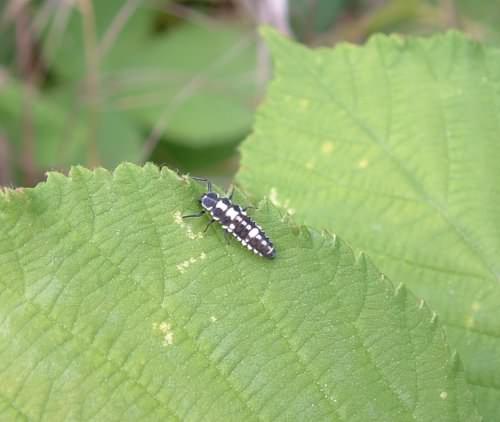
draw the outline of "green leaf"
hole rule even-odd
[[[498,141],[500,97],[500,51],[473,42],[456,33],[422,39],[375,36],[363,47],[341,45],[332,50],[324,49],[313,51],[292,43],[271,32],[265,32],[275,61],[275,77],[265,104],[259,111],[254,134],[242,146],[242,170],[237,178],[254,195],[267,195],[277,204],[296,214],[298,220],[334,231],[371,256],[382,270],[392,278],[407,283],[418,296],[425,299],[443,320],[450,341],[464,359],[468,382],[474,392],[481,411],[486,420],[500,420],[500,380],[500,218],[500,145]]]
[[[92,172],[76,167],[68,177],[50,172],[47,182],[32,189],[2,192],[0,200],[0,419],[59,420],[268,420],[473,421],[477,418],[458,358],[451,355],[436,317],[401,285],[395,290],[362,253],[356,258],[347,244],[327,234],[319,234],[281,219],[275,208],[263,202],[254,216],[274,240],[279,254],[273,262],[253,255],[233,241],[227,244],[220,229],[213,226],[203,235],[207,219],[182,221],[181,214],[198,210],[197,200],[203,188],[195,182],[187,183],[168,170],[159,171],[153,166],[120,165],[113,175],[103,170]]]

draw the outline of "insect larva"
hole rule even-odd
[[[190,215],[183,216],[183,218],[195,217],[199,217],[207,213],[211,216],[211,220],[208,224],[206,229],[214,222],[218,222],[226,232],[231,234],[244,246],[258,255],[271,259],[275,258],[276,252],[272,243],[260,226],[253,221],[246,213],[246,208],[242,208],[232,202],[232,193],[226,197],[219,196],[216,192],[212,191],[211,182],[204,178],[192,177],[196,180],[207,182],[207,191],[201,197],[199,201],[202,209],[199,213]]]

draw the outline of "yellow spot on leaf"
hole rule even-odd
[[[329,154],[333,151],[334,147],[334,144],[331,142],[324,142],[321,147],[321,151],[325,154]]]
[[[275,187],[271,187],[269,194],[269,198],[272,204],[276,206],[277,207],[284,208],[288,215],[292,215],[296,213],[295,209],[290,207],[290,199],[285,199],[282,203],[278,198],[278,193]]]
[[[472,303],[471,307],[472,311],[476,312],[481,308],[481,304],[478,302],[476,301]]]
[[[164,321],[160,323],[153,322],[153,329],[158,330],[160,331],[163,337],[163,345],[166,346],[172,345],[174,341],[174,332],[173,332],[171,324],[168,322]]]
[[[186,234],[189,239],[194,240],[203,238],[203,234],[202,232],[194,233],[191,226],[185,222],[180,211],[176,211],[173,215],[174,221],[177,224],[183,229],[184,229]]]
[[[216,317],[212,315],[210,318],[210,321],[214,323],[215,321],[216,323],[217,319]]]
[[[358,162],[358,168],[363,169],[364,169],[368,166],[369,162],[367,159],[363,159]]]
[[[475,322],[474,317],[473,315],[470,315],[465,318],[465,326],[468,328],[472,328],[474,326]]]
[[[273,205],[278,206],[280,205],[277,198],[277,191],[275,187],[273,187],[270,189],[269,198],[270,200]]]
[[[185,273],[188,268],[200,260],[202,260],[206,259],[206,255],[203,251],[198,257],[191,257],[180,263],[176,265],[176,269],[182,274]]]
[[[167,346],[173,344],[174,338],[174,333],[172,332],[168,332],[164,337],[164,343],[163,341],[164,346]]]
[[[306,168],[311,170],[312,169],[315,167],[315,161],[313,160],[309,160],[308,162],[307,160],[305,167],[306,165]]]
[[[440,393],[440,398],[444,400],[446,400],[448,396],[448,393],[445,391],[444,391]]]
[[[182,226],[184,223],[181,212],[180,211],[176,211],[174,214],[174,219],[175,223]]]

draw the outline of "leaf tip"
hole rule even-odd
[[[450,357],[450,366],[452,370],[452,371],[459,372],[457,371],[462,371],[463,369],[462,363],[458,353],[457,350],[453,350]]]
[[[117,166],[113,172],[113,176],[119,176],[125,173],[131,173],[129,172],[138,173],[142,170],[142,168],[130,162],[122,162]]]
[[[425,309],[425,300],[422,298],[420,298],[418,305],[418,310],[421,311]]]
[[[402,298],[405,297],[406,293],[406,288],[404,284],[405,283],[399,283],[396,287],[394,291],[394,296],[398,298]],[[383,274],[382,275],[383,277]]]
[[[355,253],[355,261],[356,265],[361,265],[365,266],[367,262],[367,257],[365,252],[361,250]]]
[[[93,172],[92,171],[83,166],[79,165],[76,165],[71,167],[68,173],[68,177],[71,179],[89,175]]]

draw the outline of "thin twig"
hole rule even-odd
[[[9,143],[8,139],[0,133],[0,186],[6,186],[12,184],[12,175],[10,165],[10,161],[11,159]]]
[[[35,93],[35,89],[37,82],[37,70],[35,61],[34,44],[31,31],[29,31],[30,23],[27,5],[23,3],[20,7],[15,9],[17,13],[15,20],[17,66],[20,74],[23,78],[22,117],[21,133],[22,141],[22,148],[20,160],[20,165],[24,174],[24,184],[29,186],[35,183],[37,174],[35,158],[35,141],[33,107]]]
[[[99,75],[99,55],[97,49],[97,40],[95,16],[91,0],[79,0],[79,5],[83,23],[84,45],[87,71],[85,84],[86,88],[86,99],[89,107],[88,134],[88,144],[89,148],[88,153],[88,163],[89,167],[97,167],[100,162],[97,143],[98,129],[98,117]]]
[[[101,58],[108,52],[118,37],[118,36],[125,26],[127,22],[144,0],[127,0],[126,2],[120,9],[116,14],[103,37],[102,37],[98,47],[98,53]]]
[[[49,62],[53,60],[62,40],[72,12],[75,5],[75,0],[57,0],[57,7],[49,30],[44,45],[45,54]]]
[[[241,8],[252,16],[258,26],[266,24],[273,26],[285,35],[292,37],[292,32],[289,23],[289,7],[288,0],[237,0]],[[257,42],[256,57],[256,77],[257,85],[262,91],[270,77],[271,65],[268,50],[263,41],[259,38]]]
[[[2,20],[1,22],[3,26],[10,21],[15,21],[20,12],[29,4],[29,0],[10,0],[4,7],[2,13]]]
[[[457,7],[455,0],[441,0],[441,6],[445,13],[445,18],[447,26],[458,29],[463,29],[463,23],[461,20],[460,14]]]
[[[59,6],[60,0],[45,0],[36,10],[32,19],[32,28],[34,33],[38,35],[42,33],[43,31],[48,25],[55,10]]]

